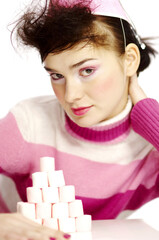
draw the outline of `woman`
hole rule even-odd
[[[52,86],[56,97],[40,97],[24,101],[15,106],[6,117],[0,122],[1,140],[1,151],[0,162],[1,172],[14,180],[21,198],[26,201],[25,188],[31,185],[31,174],[39,170],[39,158],[43,156],[55,157],[56,163],[56,169],[63,169],[66,183],[75,185],[76,191],[76,198],[82,200],[86,214],[91,214],[93,219],[114,219],[126,212],[135,210],[152,199],[159,196],[158,189],[159,133],[158,129],[159,111],[159,106],[156,100],[148,98],[138,84],[137,75],[150,65],[150,54],[154,55],[155,51],[139,37],[118,0],[102,1],[52,1],[39,11],[30,10],[21,17],[16,26],[17,36],[21,39],[23,44],[36,48],[39,52],[45,69],[50,75]],[[20,235],[33,239],[41,239],[35,233],[43,231],[48,240],[48,229],[43,228],[15,214],[0,215],[4,223],[11,221],[10,233],[14,234],[16,239],[22,239]],[[2,224],[3,239],[7,239],[8,234]],[[60,232],[52,232],[57,239],[62,239]],[[7,207],[3,201],[4,207],[3,212],[7,212]]]

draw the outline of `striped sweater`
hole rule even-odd
[[[113,219],[118,217],[127,211],[134,211],[147,202],[159,196],[159,105],[156,100],[148,98],[141,101],[132,107],[132,103],[129,97],[125,109],[118,115],[111,119],[89,128],[82,128],[77,125],[66,115],[55,97],[49,96],[44,96],[23,101],[13,108],[4,119],[0,120],[0,175],[6,177],[14,182],[17,194],[23,201],[26,201],[26,187],[32,186],[31,173],[39,171],[39,158],[43,156],[48,156],[55,157],[55,164],[56,170],[63,170],[65,179],[67,185],[74,185],[76,192],[76,198],[83,200],[84,210],[85,214],[91,214],[93,219]],[[11,212],[10,202],[17,196],[12,193],[12,188],[8,189],[1,182],[0,193],[0,212]],[[8,196],[5,192],[9,191]]]

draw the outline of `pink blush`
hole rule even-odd
[[[101,83],[98,82],[96,85],[95,87],[94,85],[94,94],[97,94],[98,95],[102,93],[105,93],[111,90],[114,85],[114,80],[111,78],[110,78],[106,80],[101,81],[103,82]]]

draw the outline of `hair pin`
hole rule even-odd
[[[133,26],[131,24],[131,30],[133,31],[134,35],[140,46],[143,51],[146,47],[145,43],[142,42],[140,37],[137,33],[137,32]]]

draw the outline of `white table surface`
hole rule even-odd
[[[159,231],[156,230],[147,224],[142,220],[138,219],[137,220],[133,219],[129,219],[131,220],[113,220],[93,221],[92,234],[92,240],[159,240]],[[82,240],[86,240],[88,239],[84,239]]]

